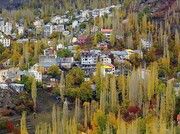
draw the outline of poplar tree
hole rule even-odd
[[[62,70],[61,75],[59,86],[60,94],[62,103],[64,100],[64,93],[65,87],[64,74]]]
[[[34,45],[34,58],[37,58],[38,52],[38,44],[36,42]]]
[[[95,80],[96,88],[96,97],[99,98],[100,98],[101,86],[102,77],[101,70],[101,63],[98,62],[96,66],[96,74],[95,78],[96,82]]]
[[[87,124],[89,117],[89,113],[88,115],[89,111],[90,103],[88,102],[84,102],[83,107],[84,105],[84,127],[87,128]]]
[[[124,103],[126,97],[125,84],[125,80],[124,75],[120,75],[118,78],[118,87],[122,94],[122,99]]]
[[[178,30],[176,28],[175,33],[175,45],[180,45],[180,41],[179,37],[180,37]]]
[[[81,99],[77,98],[75,100],[75,111],[74,116],[77,122],[78,121],[80,120],[80,100]]]
[[[52,134],[57,134],[57,114],[56,107],[57,106],[53,105],[52,112]]]
[[[28,133],[26,125],[26,112],[23,112],[22,115],[21,122],[20,120],[21,124],[21,134],[28,134]]]
[[[116,80],[114,74],[112,78],[110,78],[110,103],[111,101],[110,105],[112,110],[114,110],[114,109],[117,105],[118,104],[117,95],[116,84]]]
[[[28,43],[24,43],[26,44],[23,44],[23,52],[24,62],[27,66],[29,60],[29,56],[28,47]]]
[[[115,34],[112,32],[110,36],[110,42],[113,47],[115,44]]]
[[[37,90],[35,78],[34,77],[32,82],[31,89],[31,94],[34,104],[33,109],[34,107],[34,112],[36,112],[36,104],[37,94]]]

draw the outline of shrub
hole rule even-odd
[[[5,129],[6,129],[6,125],[7,121],[8,120],[4,119],[0,121],[0,130]]]
[[[2,111],[2,115],[5,116],[7,116],[11,115],[11,111],[8,109],[3,109]]]
[[[20,105],[15,107],[15,111],[19,114],[23,113],[22,112],[27,110],[25,105],[23,104]]]
[[[14,134],[21,134],[20,130],[16,128],[14,128],[13,133]]]
[[[12,122],[8,121],[7,120],[6,127],[9,133],[10,131],[10,133],[13,132],[14,128],[14,124]]]

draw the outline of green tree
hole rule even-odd
[[[57,55],[62,58],[68,57],[72,57],[74,55],[71,53],[72,52],[67,49],[62,49],[64,50],[59,50],[57,51]]]
[[[0,43],[0,54],[2,54],[5,49],[5,48],[1,42]]]
[[[1,58],[4,59],[2,60],[10,58],[11,51],[7,48],[2,52]]]
[[[53,65],[47,70],[47,74],[51,74],[54,78],[60,75],[61,73],[61,71],[60,71],[58,66],[57,65]]]
[[[95,78],[96,90],[96,94],[97,96],[95,97],[100,98],[101,86],[102,81],[100,80],[102,80],[101,67],[101,63],[97,63],[96,68],[96,74]]]
[[[28,77],[30,76],[23,75],[20,82],[22,84],[24,84],[26,91],[30,92],[31,91],[31,87],[33,79],[33,77]]]
[[[74,86],[74,77],[72,75],[68,74],[66,76],[66,88],[70,88]]]
[[[73,67],[69,72],[69,74],[73,76],[73,79],[75,84],[79,84],[79,85],[84,82],[85,76],[85,72],[79,68],[77,67]]]
[[[81,84],[79,93],[80,95],[80,99],[83,101],[87,101],[92,98],[92,90],[89,82],[85,82]]]

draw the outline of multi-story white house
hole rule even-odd
[[[5,33],[3,34],[10,35],[12,31],[12,23],[8,22],[5,23],[7,24],[2,27],[2,31]]]
[[[33,21],[35,22],[33,23],[36,28],[41,28],[44,24],[42,19],[40,20]]]
[[[152,47],[152,42],[148,40],[146,40],[142,38],[141,41],[142,48],[149,49]]]
[[[89,10],[84,10],[86,11],[81,11],[81,16],[84,18],[88,18],[89,16]]]
[[[59,64],[61,68],[63,68],[70,69],[72,66],[74,62],[74,57],[69,57],[65,58],[60,58],[59,60]]]
[[[22,26],[20,26],[16,29],[18,30],[18,34],[20,35],[24,34],[24,27]]]
[[[58,32],[62,32],[66,29],[64,29],[64,25],[60,24],[56,25],[54,25],[53,31]]]
[[[35,78],[36,81],[41,82],[42,82],[42,73],[37,71],[38,70],[36,70],[32,68],[28,70],[28,73]]]
[[[58,15],[55,16],[51,18],[51,23],[54,23],[59,24],[63,23],[63,19]]]
[[[45,25],[44,28],[44,37],[50,37],[53,31],[53,25],[50,23],[49,23]]]
[[[100,16],[104,16],[105,14],[109,14],[110,12],[108,7],[106,8],[104,8],[100,9],[99,17]]]
[[[4,47],[9,47],[10,45],[10,39],[4,38],[0,38],[0,42],[2,43]]]
[[[124,51],[111,51],[111,53],[115,56],[116,56],[120,59],[122,60],[129,59],[130,54],[129,56],[128,52]]]
[[[58,44],[56,47],[56,50],[64,49],[66,47],[62,44]]]
[[[74,28],[78,27],[78,21],[76,20],[72,22],[72,28]]]
[[[4,21],[2,17],[0,17],[0,31],[2,31],[2,27],[4,26]]]
[[[0,70],[0,83],[3,82],[5,82],[5,80],[10,79],[13,81],[16,80],[20,80],[20,76],[19,73],[16,72],[20,69],[18,67],[14,68],[13,66],[12,68],[4,69]]]
[[[99,16],[100,10],[98,9],[94,9],[92,12],[92,17],[95,18]]]
[[[81,53],[81,67],[84,68],[95,68],[98,61],[98,54],[88,51],[85,51]]]
[[[103,64],[111,64],[111,58],[110,58],[106,55],[101,55],[100,58],[100,62]]]
[[[101,32],[104,34],[102,35],[106,35],[105,36],[108,41],[110,40],[110,36],[113,31],[112,29],[101,29]]]
[[[112,64],[106,64],[102,66],[101,67],[101,72],[104,77],[106,74],[114,74],[115,72],[115,66]]]

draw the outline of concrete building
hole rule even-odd
[[[81,53],[81,68],[96,68],[96,65],[98,61],[98,54],[88,51],[85,51]]]
[[[72,66],[74,62],[74,57],[68,57],[66,58],[60,58],[59,63],[60,67],[63,68],[70,69]]]
[[[44,67],[45,72],[46,71],[53,65],[58,65],[56,56],[48,56],[40,55],[39,58],[39,66],[40,66]]]
[[[101,32],[104,34],[102,35],[106,35],[105,36],[108,41],[110,40],[110,36],[113,31],[112,29],[101,29]]]
[[[58,44],[56,47],[56,50],[64,49],[66,47],[62,44]]]
[[[4,21],[2,17],[0,17],[0,31],[2,31],[2,27],[4,26]]]
[[[4,47],[9,47],[10,45],[10,39],[4,38],[0,38],[0,42],[2,43]]]
[[[149,50],[152,46],[152,42],[144,39],[141,39],[141,42],[142,48],[147,49]]]
[[[4,34],[9,35],[11,34],[12,30],[12,23],[6,22],[6,26],[5,24],[2,28],[3,33],[4,31]]]
[[[100,62],[103,64],[111,64],[111,58],[108,57],[110,56],[105,55],[101,55],[100,58]]]
[[[106,74],[114,74],[115,72],[115,66],[112,64],[106,64],[102,66],[101,67],[101,72],[104,77]]]
[[[44,28],[44,37],[50,37],[53,31],[53,25],[50,23],[49,23],[45,25]]]
[[[62,32],[66,29],[64,29],[64,25],[60,24],[56,25],[54,25],[54,27],[53,31],[56,32]]]
[[[41,82],[42,82],[42,73],[37,71],[38,70],[36,70],[32,68],[28,70],[28,74],[33,77],[34,77],[36,81]]]
[[[24,27],[22,26],[20,26],[16,29],[18,30],[18,34],[20,35],[24,34]]]
[[[21,77],[20,76],[17,72],[19,69],[20,68],[16,68],[12,67],[14,68],[4,69],[0,70],[0,82],[4,83],[7,79],[10,79],[12,81],[16,80],[20,80]]]
[[[124,51],[111,51],[111,53],[115,56],[116,56],[122,60],[129,59],[129,55],[128,52]]]

